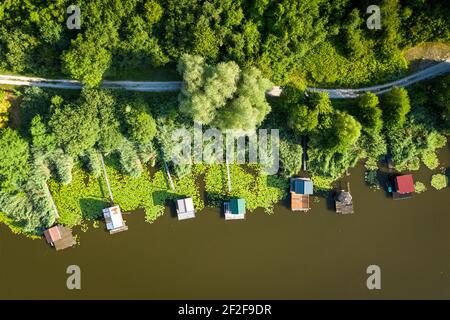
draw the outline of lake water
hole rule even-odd
[[[84,233],[76,229],[82,245],[57,253],[42,240],[31,240],[12,234],[4,225],[0,226],[0,298],[43,299],[53,298],[72,299],[82,298],[161,299],[330,299],[367,298],[371,299],[450,298],[450,188],[436,192],[429,185],[431,171],[424,169],[414,175],[415,179],[428,183],[429,191],[406,200],[394,201],[382,191],[375,191],[365,186],[363,179],[363,166],[350,170],[351,176],[344,178],[350,182],[356,214],[343,216],[334,213],[325,198],[313,204],[309,214],[292,213],[284,203],[277,205],[271,217],[260,210],[247,214],[246,221],[224,221],[218,209],[208,209],[198,213],[196,219],[178,222],[168,211],[153,224],[144,223],[144,214],[140,212],[125,216],[130,230],[111,236],[101,228],[91,228]],[[81,290],[67,290],[66,285],[66,267],[74,264],[81,267]],[[368,290],[366,286],[366,268],[373,264],[381,267],[381,290]],[[440,153],[441,164],[447,169],[450,165],[450,153],[448,148]]]

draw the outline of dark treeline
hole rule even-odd
[[[374,1],[324,0],[294,1],[290,0],[212,0],[208,1],[198,0],[49,0],[5,0],[0,5],[0,69],[16,73],[29,73],[39,75],[63,75],[81,80],[87,85],[96,86],[103,77],[120,77],[134,71],[142,73],[155,67],[174,64],[184,53],[200,55],[209,63],[233,60],[243,67],[254,66],[261,70],[264,76],[277,83],[284,83],[294,79],[326,84],[356,85],[389,79],[405,71],[406,63],[399,50],[426,41],[446,41],[450,40],[449,21],[450,16],[446,0],[422,0],[408,1],[390,0]],[[366,26],[366,8],[373,3],[381,6],[382,30],[368,30]],[[81,30],[68,30],[66,9],[71,3],[81,7]]]

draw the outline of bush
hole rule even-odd
[[[439,161],[437,156],[435,152],[430,151],[426,151],[422,156],[422,160],[425,165],[430,169],[432,170],[436,169],[439,165]]]
[[[293,142],[293,141],[286,139],[280,139],[280,159],[283,171],[282,171],[284,176],[291,176],[300,172],[302,164],[302,152],[303,154],[302,146]]]
[[[427,189],[426,185],[424,183],[417,181],[416,181],[414,185],[415,191],[415,192],[419,194],[425,192]]]
[[[119,161],[123,172],[132,177],[135,178],[139,177],[143,171],[143,167],[135,148],[133,144],[126,140],[118,151],[119,157]]]
[[[72,171],[74,164],[72,157],[66,154],[60,149],[59,149],[55,151],[51,160],[56,170],[58,180],[64,185],[70,184],[72,181]]]
[[[315,188],[321,190],[329,190],[333,188],[332,183],[333,183],[335,179],[333,178],[321,176],[312,176],[311,179],[313,182]]]
[[[442,174],[436,174],[432,176],[431,184],[436,190],[440,190],[445,188],[448,184],[448,179],[446,175]]]
[[[8,122],[9,115],[8,111],[11,105],[7,99],[6,101],[6,95],[4,91],[0,90],[0,128],[5,128]]]
[[[365,181],[370,187],[379,188],[378,171],[376,170],[370,170],[365,172]]]

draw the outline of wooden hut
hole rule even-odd
[[[335,199],[335,203],[336,213],[345,214],[350,214],[354,213],[353,206],[353,202],[351,194],[347,191],[341,190],[336,194]]]
[[[76,243],[72,235],[72,232],[70,228],[65,227],[61,225],[57,225],[50,228],[44,231],[44,235],[46,239],[47,243],[48,243],[52,246],[54,246],[57,251],[65,249],[71,247],[76,244]]]
[[[235,199],[231,199],[230,202],[224,202],[224,208],[225,220],[232,220],[245,219],[246,207],[245,200],[241,198],[237,198]]]
[[[393,189],[392,194],[394,200],[398,200],[410,198],[415,191],[413,176],[410,174],[406,175],[401,175],[394,177]]]
[[[306,212],[310,210],[310,203],[309,198],[313,193],[313,182],[308,178],[291,178],[290,181],[291,208],[292,211],[301,211]]]
[[[103,215],[105,219],[107,230],[112,234],[128,230],[128,226],[126,226],[122,216],[121,210],[119,206],[115,206],[103,209]]]
[[[189,198],[179,199],[176,202],[176,208],[178,220],[184,220],[186,219],[195,218],[195,210],[193,202],[193,200],[190,196]]]

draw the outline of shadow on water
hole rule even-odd
[[[205,191],[206,198],[208,201],[207,205],[211,206],[212,207],[218,207],[220,208],[219,213],[220,218],[225,218],[224,212],[223,209],[223,202],[228,201],[233,197],[228,196],[224,196],[220,194],[216,193],[210,192],[209,193]]]
[[[383,190],[384,194],[386,198],[390,198],[391,197],[391,193],[389,193],[388,188],[388,183],[393,174],[389,172],[385,171],[379,170],[377,172],[377,178],[380,189]]]

